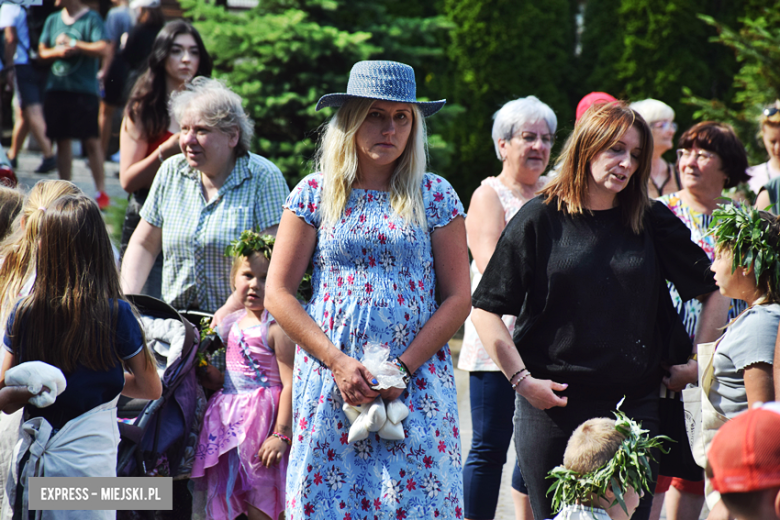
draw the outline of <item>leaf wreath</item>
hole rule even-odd
[[[757,285],[759,285],[761,276],[765,273],[769,273],[770,281],[770,286],[780,288],[780,239],[770,226],[771,221],[766,218],[767,213],[748,206],[731,204],[719,206],[712,214],[713,219],[710,225],[708,234],[714,236],[716,241],[716,247],[727,247],[733,252],[732,273],[739,267],[749,268],[753,266]]]
[[[643,489],[649,492],[652,479],[650,460],[656,460],[650,450],[657,448],[663,452],[668,453],[661,443],[666,440],[674,442],[671,438],[661,435],[650,438],[647,431],[619,410],[624,400],[620,400],[614,413],[616,420],[615,429],[626,437],[613,457],[603,465],[593,471],[583,475],[560,465],[549,472],[547,478],[555,480],[546,493],[554,492],[552,504],[555,514],[565,505],[587,502],[594,503],[600,498],[605,498],[608,490],[613,492],[615,500],[611,505],[619,504],[624,511],[628,513],[624,497],[625,491],[630,487],[638,492]]]
[[[275,241],[275,237],[267,234],[262,235],[258,232],[250,230],[243,231],[238,239],[232,241],[227,247],[225,251],[225,256],[233,257],[242,256],[248,257],[257,252],[261,253],[266,259],[270,261],[273,248]],[[297,291],[296,298],[307,303],[311,298],[313,293],[312,282],[312,270],[310,265],[304,274]]]
[[[272,235],[262,235],[258,232],[250,230],[243,231],[238,239],[232,241],[227,247],[225,251],[225,256],[233,257],[240,256],[251,256],[254,252],[259,252],[268,260],[270,260],[275,239]]]

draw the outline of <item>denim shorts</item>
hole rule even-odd
[[[47,78],[47,71],[43,69],[37,68],[29,64],[15,65],[16,85],[20,101],[21,108],[23,109],[36,104],[42,104],[44,99],[44,90]]]

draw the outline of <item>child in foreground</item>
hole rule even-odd
[[[616,420],[605,418],[594,418],[583,423],[574,431],[568,442],[564,456],[564,464],[550,471],[549,477],[556,480],[547,493],[554,492],[553,509],[558,512],[554,520],[629,520],[634,513],[645,490],[649,491],[649,485],[653,480],[648,461],[653,457],[649,450],[661,447],[661,441],[668,438],[661,436],[650,438],[641,426],[617,410]]]
[[[707,476],[720,494],[721,501],[727,509],[730,517],[734,517],[738,520],[761,520],[780,519],[780,437],[777,433],[780,429],[780,403],[772,402],[742,413],[721,427],[713,439],[708,456]]]
[[[40,226],[35,257],[35,285],[29,295],[17,301],[9,316],[4,339],[5,353],[0,389],[4,387],[13,367],[26,361],[41,361],[61,370],[67,383],[65,389],[50,406],[40,408],[31,403],[24,406],[24,422],[9,475],[14,477],[14,483],[7,486],[8,496],[2,512],[28,518],[28,502],[14,498],[27,490],[30,477],[112,477],[116,475],[118,433],[116,404],[120,394],[135,398],[156,399],[160,397],[162,387],[151,355],[131,304],[124,300],[105,223],[96,203],[86,196],[62,196],[40,210]],[[81,519],[107,519],[116,517],[115,511],[80,511]],[[42,518],[61,517],[50,510]]]
[[[277,519],[284,509],[286,469],[292,432],[292,366],[294,355],[294,345],[264,307],[265,281],[274,240],[272,236],[246,231],[228,249],[228,254],[235,257],[231,271],[231,278],[234,290],[232,298],[243,302],[245,308],[226,317],[220,326],[228,335],[226,351],[226,371],[223,382],[214,367],[209,366],[205,379],[216,383],[221,389],[210,399],[197,447],[192,476],[195,481],[196,501],[205,500],[206,518],[231,520],[244,513],[250,520]],[[197,511],[200,503],[192,508]]]

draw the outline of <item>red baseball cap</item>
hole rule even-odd
[[[576,110],[576,121],[579,121],[582,116],[593,104],[600,103],[608,103],[616,101],[618,100],[609,94],[604,92],[591,92],[582,98],[578,104]]]
[[[771,402],[750,410],[739,415],[722,426],[714,437],[708,455],[709,464],[713,475],[711,480],[715,489],[721,493],[741,493],[761,490],[780,486],[780,402]]]

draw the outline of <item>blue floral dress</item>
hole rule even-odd
[[[294,441],[288,465],[286,507],[288,520],[312,519],[343,520],[373,519],[462,518],[462,469],[456,391],[450,349],[447,344],[417,370],[407,390],[400,396],[411,412],[403,422],[406,438],[402,441],[387,441],[372,432],[366,440],[348,443],[349,422],[342,410],[343,400],[330,370],[298,346],[293,377],[293,417]],[[463,207],[450,183],[435,175],[426,174],[421,185],[428,226],[408,225],[393,212],[387,192],[353,189],[341,220],[334,226],[322,224],[319,210],[323,175],[314,173],[302,180],[289,196],[285,206],[318,230],[314,254],[313,295],[307,310],[332,342],[352,357],[361,360],[364,346],[370,342],[389,346],[391,359],[402,354],[438,306],[434,297],[436,282],[431,245],[431,232],[464,215]]]

